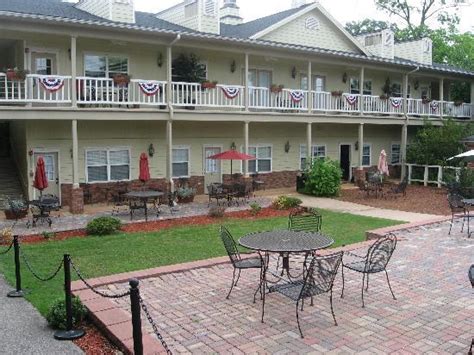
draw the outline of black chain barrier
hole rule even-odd
[[[155,334],[161,343],[167,354],[171,355],[172,353],[168,346],[166,342],[160,333],[157,326],[150,313],[144,301],[141,297],[142,296],[137,296],[139,297],[140,305],[145,314],[148,321],[151,325],[153,329],[154,334]]]
[[[72,259],[71,258],[70,262],[73,269],[76,273],[79,278],[86,286],[89,289],[96,294],[101,296],[105,298],[109,298],[116,299],[125,297],[130,295],[130,291],[127,291],[123,293],[113,295],[104,293],[95,289],[92,285],[86,281],[86,279],[81,273],[78,267],[73,263]]]
[[[47,282],[55,278],[63,267],[63,261],[62,259],[57,268],[50,276],[46,277],[42,277],[36,272],[34,270],[29,261],[24,253],[20,247],[20,254],[28,269],[34,277],[40,281],[45,282]]]
[[[8,247],[5,251],[0,252],[0,255],[4,255],[8,253],[13,247],[14,243],[13,239],[12,241]]]

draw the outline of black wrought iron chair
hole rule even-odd
[[[363,274],[362,283],[362,307],[365,307],[364,298],[364,287],[366,292],[368,291],[369,283],[369,275],[378,273],[385,272],[388,285],[394,300],[397,300],[393,292],[386,267],[392,256],[397,244],[397,238],[394,234],[390,233],[385,236],[380,238],[373,243],[368,250],[365,256],[355,252],[345,252],[344,256],[351,259],[349,261],[343,260],[342,263],[342,279],[343,283],[342,287],[341,298],[344,298],[344,268]]]
[[[461,233],[463,232],[466,219],[468,219],[468,227],[469,225],[469,212],[466,207],[463,201],[463,197],[457,193],[448,193],[447,198],[451,212],[452,216],[448,235],[452,234],[451,233],[455,218],[462,218],[463,223],[462,224]]]
[[[331,310],[335,325],[337,326],[337,322],[334,311],[332,299],[334,281],[343,257],[343,251],[326,256],[322,256],[313,258],[303,279],[289,283],[272,286],[269,290],[271,292],[277,292],[291,299],[296,302],[296,315],[298,327],[301,337],[304,338],[299,319],[300,302],[302,312],[304,305],[304,300],[325,293],[329,293]]]
[[[234,286],[237,286],[240,276],[242,269],[262,269],[263,262],[260,256],[242,259],[234,239],[228,230],[224,226],[220,226],[220,235],[230,260],[233,267],[233,275],[231,287],[226,297],[228,300],[229,298]],[[236,277],[236,271],[238,271],[237,279]]]
[[[219,200],[227,200],[227,195],[223,189],[221,184],[211,184],[207,186],[209,199],[208,206],[209,207],[213,199],[217,200],[216,201],[217,205],[219,205]]]
[[[406,192],[408,185],[408,181],[406,177],[404,180],[395,186],[393,187],[387,192],[386,197],[390,196],[394,197],[398,197],[399,195],[403,195],[403,197],[406,197]]]
[[[112,196],[113,206],[114,204],[112,211],[112,216],[120,214],[122,208],[125,212],[129,206],[129,202],[125,195],[128,191],[120,191],[118,192],[113,194]]]
[[[468,274],[469,279],[473,288],[474,288],[474,263],[470,268]]]
[[[322,216],[314,209],[308,209],[306,210],[299,210],[292,212],[289,216],[288,229],[294,231],[319,232],[321,231],[322,225]]]

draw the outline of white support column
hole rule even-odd
[[[359,150],[358,168],[359,170],[363,170],[363,157],[364,137],[364,123],[360,123],[359,125],[358,134]]]
[[[249,122],[244,122],[244,131],[243,129],[244,137],[244,152],[245,154],[249,154]],[[248,177],[249,176],[248,167],[248,162],[249,161],[245,160],[243,162],[243,169],[244,177]]]
[[[166,169],[166,176],[169,183],[171,192],[174,192],[173,174],[172,170],[173,146],[173,124],[171,120],[169,120],[168,122],[167,120],[166,133],[167,145],[166,164],[167,168]]]
[[[313,100],[312,89],[313,91],[312,82],[312,63],[310,60],[308,63],[308,72],[307,76],[308,80],[307,82],[308,90],[308,113],[310,113],[311,115],[313,108]]]
[[[401,135],[400,155],[401,173],[401,180],[403,181],[407,173],[406,157],[407,145],[407,140],[408,126],[406,123],[402,126]]]
[[[360,96],[359,98],[359,102],[360,108],[359,106],[360,114],[363,115],[364,111],[364,89],[365,73],[365,69],[366,68],[362,67],[360,72],[359,87],[359,92]]]
[[[245,70],[244,74],[245,92],[245,111],[249,111],[249,107],[250,101],[249,103],[250,98],[249,87],[249,54],[247,53],[245,53]]]
[[[307,123],[306,133],[307,137],[307,154],[306,156],[307,162],[311,162],[312,158],[312,123]]]
[[[406,118],[408,114],[408,84],[409,80],[408,78],[408,74],[404,74],[403,79],[403,112],[405,116]]]
[[[73,120],[72,121],[72,165],[73,185],[73,189],[78,189],[79,187],[79,170],[78,147],[78,124],[76,119],[75,119]]]
[[[77,72],[77,39],[74,35],[71,38],[71,46],[70,50],[71,60],[71,94],[72,106],[73,108],[77,108],[77,88],[76,84]]]
[[[440,100],[439,106],[439,110],[440,118],[442,119],[444,115],[444,78],[441,78],[439,82],[439,102]]]
[[[167,101],[169,106],[172,105],[173,101],[172,94],[172,47],[168,45],[167,50],[167,57],[166,61],[167,69],[167,86],[166,91]]]

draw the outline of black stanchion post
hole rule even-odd
[[[73,329],[72,301],[71,284],[71,274],[70,255],[65,253],[64,258],[64,279],[65,295],[66,317],[67,325],[66,330],[60,330],[54,333],[54,337],[58,340],[72,340],[77,339],[85,335],[85,331],[81,329]]]
[[[134,355],[143,355],[142,329],[141,322],[141,316],[140,295],[138,285],[139,287],[139,281],[136,279],[132,279],[129,281],[130,287],[131,313],[132,313],[133,338],[134,344]]]
[[[14,256],[15,266],[16,286],[16,290],[8,293],[7,296],[10,297],[16,298],[20,297],[24,297],[25,293],[22,289],[21,286],[21,280],[20,259],[20,253],[19,246],[18,237],[16,234],[13,238]]]

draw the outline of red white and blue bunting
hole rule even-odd
[[[238,87],[222,86],[221,88],[225,96],[229,99],[235,99],[240,93],[240,88]]]
[[[439,102],[435,101],[433,101],[430,103],[430,107],[432,111],[438,111],[439,106]]]
[[[358,98],[356,95],[348,95],[344,97],[346,98],[346,100],[349,104],[349,105],[353,106],[357,104]]]
[[[45,77],[41,77],[43,78],[39,78],[39,81],[45,90],[52,93],[57,91],[61,89],[64,85],[64,79],[59,78]]]
[[[141,91],[147,96],[153,96],[159,93],[160,91],[160,84],[155,82],[139,82],[138,84]]]
[[[390,98],[391,105],[395,108],[397,109],[401,107],[403,102],[402,98]]]
[[[293,90],[289,92],[291,99],[294,103],[299,103],[304,99],[305,95],[306,94],[302,91],[298,90]]]

